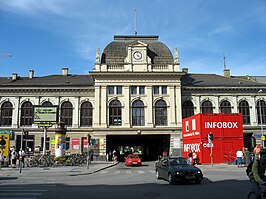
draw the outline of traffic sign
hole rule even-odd
[[[261,136],[261,140],[264,141],[265,140],[265,136],[263,136],[265,135]]]

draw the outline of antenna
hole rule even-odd
[[[134,34],[137,35],[137,33],[136,29],[137,27],[136,28],[137,25],[137,12],[138,11],[134,10],[135,14],[134,15]]]
[[[224,65],[224,69],[226,69],[226,59],[225,52],[223,57]]]

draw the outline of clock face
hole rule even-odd
[[[142,56],[141,52],[137,51],[135,53],[134,51],[133,57],[137,60],[138,60],[142,58]]]

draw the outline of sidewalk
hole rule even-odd
[[[43,168],[37,167],[29,167],[23,168],[21,173],[19,172],[19,168],[15,168],[5,167],[0,170],[0,180],[6,177],[14,177],[19,178],[20,176],[33,175],[37,175],[41,173],[44,175],[53,175],[58,176],[65,175],[69,176],[86,175],[92,174],[100,171],[118,164],[118,162],[97,161],[92,161],[87,170],[87,165],[81,166],[72,166],[52,167],[47,167]]]

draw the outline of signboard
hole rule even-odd
[[[15,138],[14,133],[12,130],[6,130],[8,129],[4,130],[0,130],[0,134],[9,134],[9,136],[10,140],[14,140],[14,136]]]
[[[80,148],[80,139],[78,138],[72,138],[72,149],[77,150],[81,149]]]
[[[9,134],[0,134],[0,155],[3,156],[9,156]]]
[[[33,112],[34,116],[33,119],[33,123],[38,125],[39,126],[51,126],[57,123],[58,119],[58,106],[33,106]]]

